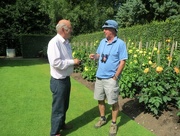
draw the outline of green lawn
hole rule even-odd
[[[47,61],[38,59],[18,60],[5,59],[0,59],[0,125],[0,136],[49,136],[50,126],[51,102],[51,93],[49,87],[49,81],[50,77],[49,72],[49,66]],[[60,133],[64,136],[108,136],[109,127],[111,122],[111,109],[109,106],[107,109],[107,113],[108,123],[100,129],[96,129],[93,127],[96,122],[99,118],[98,116],[99,114],[97,103],[93,98],[93,92],[87,88],[82,84],[71,78],[72,86],[70,105],[69,109],[67,113],[67,123],[73,124],[74,128],[70,131],[63,131]],[[138,125],[137,123],[121,112],[118,118],[118,127],[119,127],[117,136],[155,136],[151,132],[142,126]]]

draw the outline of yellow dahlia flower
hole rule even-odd
[[[155,51],[159,50],[155,47],[152,49]]]
[[[160,50],[157,50],[157,54],[160,54]]]
[[[129,52],[130,55],[133,51],[134,50],[132,50],[127,51]]]
[[[145,68],[144,71],[144,73],[148,73],[149,72],[149,68]]]
[[[172,57],[168,56],[167,59],[167,60],[171,62],[172,61]]]
[[[83,70],[88,71],[88,68],[86,67],[83,68],[85,69]]]
[[[161,73],[163,71],[163,67],[159,66],[157,68],[156,66],[156,71],[157,73]]]
[[[152,63],[152,61],[147,62],[151,65]]]
[[[172,40],[168,39],[165,41],[169,43],[169,42]]]
[[[135,53],[133,57],[135,57],[136,59],[137,55]]]

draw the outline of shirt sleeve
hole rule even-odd
[[[119,46],[119,53],[120,51],[119,56],[119,61],[123,60],[127,60],[128,58],[127,50],[126,45],[123,41],[121,44],[121,46]]]

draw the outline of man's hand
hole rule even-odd
[[[82,60],[76,59],[74,59],[74,65],[80,65],[81,61]]]
[[[90,54],[89,57],[91,59],[97,60],[99,58],[99,54]]]

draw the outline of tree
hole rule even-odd
[[[172,17],[175,19],[176,18],[180,18],[179,13],[180,15],[180,7],[179,2],[177,2],[174,0],[150,0],[149,5],[150,9],[153,9],[150,11],[154,11],[149,13],[152,14],[153,14],[153,18],[151,19],[159,21],[164,21],[169,18],[173,18]]]
[[[116,15],[115,16],[118,21],[118,22],[120,25],[120,27],[125,27],[134,25],[138,24],[142,24],[149,23],[153,21],[164,21],[167,19],[175,19],[180,18],[180,2],[177,0],[148,0],[150,1],[144,0],[127,0],[126,2],[121,5],[120,6]]]
[[[148,12],[145,7],[145,6],[142,2],[141,0],[128,0],[128,1],[120,6],[117,13],[115,17],[116,17],[117,22],[118,22],[120,27],[126,27],[138,24],[142,24],[146,23],[146,21],[145,16]]]
[[[16,11],[19,15],[16,21],[17,30],[19,30],[18,33],[32,33],[30,34],[37,33],[45,34],[49,33],[49,25],[51,21],[49,16],[42,8],[41,4],[41,0],[34,1],[30,0],[17,0],[16,5]]]
[[[50,29],[49,28],[50,21],[49,14],[47,14],[45,10],[41,9],[41,0],[34,1],[28,0],[6,0],[8,1],[2,0],[0,3],[1,4],[0,11],[0,36],[1,34],[0,42],[1,44],[0,49],[0,53],[4,55],[5,51],[4,52],[5,48],[9,47],[13,47],[17,48],[18,45],[19,47],[19,43],[17,43],[16,36],[18,34],[36,33],[40,34],[45,34],[49,33]]]
[[[121,0],[103,0],[105,1],[99,0],[58,0],[50,2],[50,0],[43,0],[43,3],[47,3],[51,5],[49,8],[47,8],[49,14],[51,15],[53,22],[54,25],[61,19],[63,18],[71,20],[74,30],[74,35],[76,35],[84,33],[90,33],[92,32],[101,30],[101,27],[105,21],[105,20],[109,19],[113,19],[115,14],[116,13],[118,8],[117,8]]]
[[[1,4],[0,11],[0,36],[1,34],[0,41],[0,55],[5,55],[5,52],[6,48],[10,47],[11,48],[17,45],[14,44],[14,35],[12,34],[16,33],[15,25],[14,24],[16,21],[17,16],[16,12],[14,12],[16,8],[15,6],[11,6],[15,4],[15,1],[9,1],[11,0],[5,1],[7,0],[2,0],[0,3]]]

